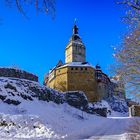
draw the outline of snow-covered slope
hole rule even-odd
[[[120,98],[114,97],[112,97],[112,98],[106,101],[107,100],[102,100],[99,102],[94,103],[93,106],[95,108],[107,108],[107,116],[110,117],[116,116],[114,117],[121,116],[128,116],[129,112],[128,111],[128,107],[125,100]]]
[[[125,113],[128,112],[128,108],[126,100],[123,98],[121,98],[117,96],[112,96],[114,97],[109,97],[111,98],[107,99],[107,101],[112,110],[119,112]]]
[[[38,83],[26,80],[6,78],[0,78],[0,135],[0,139],[4,139],[6,140],[11,138],[15,140],[18,139],[77,139],[83,139],[90,138],[101,137],[105,135],[115,135],[121,136],[121,134],[127,133],[127,129],[131,123],[135,119],[127,118],[107,118],[96,116],[92,114],[88,114],[65,103],[61,104],[57,104],[51,101],[47,102],[50,98],[42,96],[47,92],[44,91],[51,91],[51,89],[47,89],[46,87],[42,86]],[[53,101],[60,102],[63,97],[59,97],[57,91],[52,91],[53,97]]]

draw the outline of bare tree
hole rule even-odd
[[[129,8],[132,8],[136,10],[140,10],[140,0],[124,0],[116,3],[121,4],[127,5]]]
[[[115,57],[117,62],[115,66],[117,68],[115,68],[117,75],[119,75],[121,76],[121,80],[126,83],[126,88],[129,92],[130,93],[135,93],[135,95],[140,95],[140,27],[139,25],[136,29],[129,33],[124,37],[123,42],[120,47],[120,48],[117,49],[114,56]]]
[[[124,1],[119,3],[127,5],[127,8],[126,15],[125,19],[127,19],[129,27],[129,32],[124,35],[123,40],[120,46],[115,48],[115,51],[114,56],[116,60],[116,62],[114,66],[114,70],[116,73],[116,74],[120,76],[120,80],[125,83],[127,91],[127,93],[132,93],[133,97],[134,97],[138,98],[140,95],[140,0],[124,0]]]
[[[129,25],[132,25],[131,28],[134,27],[136,27],[138,22],[140,21],[140,0],[122,0],[119,2],[117,2],[117,4],[121,4],[125,6],[126,10],[126,16],[124,16],[123,20],[127,23],[129,23]]]
[[[54,19],[55,15],[55,0],[5,0],[7,6],[16,6],[19,11],[26,17],[27,17],[26,13],[27,14],[26,10],[32,7],[34,7],[37,13],[39,12],[43,12],[47,14],[51,14],[51,15]]]

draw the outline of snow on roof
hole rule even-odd
[[[84,62],[70,62],[72,63],[63,64],[65,65],[58,67],[60,68],[68,66],[71,67],[90,67],[94,68],[94,66],[93,66],[87,62],[83,63]]]
[[[70,62],[72,63],[68,63],[58,67],[55,66],[54,68],[49,71],[49,75],[51,73],[56,69],[62,68],[67,66],[72,67],[90,67],[95,69],[95,67],[87,62]]]

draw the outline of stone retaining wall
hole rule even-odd
[[[35,74],[29,73],[27,72],[19,69],[11,68],[0,68],[0,77],[11,77],[16,78],[25,79],[38,82],[38,76],[34,75]]]

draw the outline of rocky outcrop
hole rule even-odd
[[[11,68],[0,68],[0,77],[10,77],[24,79],[30,80],[38,82],[38,76],[37,76],[33,74],[19,69]]]
[[[85,111],[88,113],[92,114],[96,114],[100,116],[107,117],[107,108],[103,107],[105,108],[98,108],[90,107]]]
[[[3,101],[8,104],[19,105],[21,102],[17,100],[11,99],[7,99]]]
[[[108,97],[107,101],[110,106],[112,110],[119,112],[124,113],[128,112],[128,106],[126,100],[122,98],[116,97],[118,96],[114,96],[109,98]]]
[[[56,103],[57,104],[61,104],[65,103],[69,104],[69,105],[86,112],[92,114],[97,114],[105,117],[105,110],[103,109],[97,109],[89,107],[89,104],[87,99],[84,93],[79,91],[64,92],[64,93],[51,89],[45,86],[40,86],[38,82],[35,82],[27,80],[10,78],[0,78],[0,100],[4,102],[5,103],[15,105],[19,105],[23,100],[32,101],[36,100],[36,99],[49,102],[51,101]]]
[[[76,91],[72,91],[70,92],[65,92],[64,95],[65,97],[65,101],[70,105],[83,110],[86,110],[88,106],[88,102],[87,98],[83,92]]]

